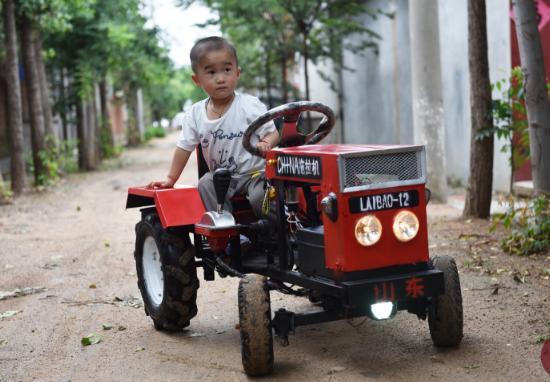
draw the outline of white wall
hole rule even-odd
[[[409,25],[409,0],[369,0],[368,5],[373,9],[381,9],[394,14],[393,18],[380,16],[375,21],[369,16],[360,16],[366,25],[381,35],[378,51],[368,50],[361,54],[344,52],[344,64],[352,68],[354,72],[344,71],[343,80],[344,101],[343,105],[345,142],[386,144],[393,143],[408,144],[413,142]],[[471,131],[469,89],[467,1],[439,1],[440,50],[441,54],[447,175],[451,181],[465,185],[469,174],[469,153]],[[491,83],[509,75],[511,62],[509,7],[508,0],[487,0],[488,43]],[[504,142],[495,142],[495,152],[493,189],[508,192],[510,177],[508,154],[499,152]],[[312,99],[325,100],[332,106],[337,99],[326,83],[316,76],[312,65],[310,71],[310,79]],[[353,36],[350,41],[358,41],[359,37]]]

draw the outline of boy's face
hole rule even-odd
[[[199,86],[213,99],[224,99],[232,96],[237,84],[240,74],[240,69],[238,68],[234,57],[229,50],[222,49],[208,52],[204,54],[197,66],[197,72],[192,77],[193,81]]]

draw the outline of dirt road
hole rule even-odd
[[[0,206],[0,315],[6,315],[0,322],[0,381],[238,381],[247,379],[242,370],[240,358],[237,301],[237,279],[219,279],[209,283],[201,281],[198,300],[199,313],[187,330],[178,334],[167,334],[155,331],[149,318],[145,316],[137,286],[133,256],[134,225],[140,219],[138,210],[124,210],[126,189],[163,176],[167,170],[175,137],[171,135],[141,148],[128,151],[101,171],[73,176],[47,193],[24,196],[11,205]],[[406,313],[400,313],[392,320],[383,323],[358,319],[299,328],[286,348],[275,345],[275,370],[272,380],[354,381],[359,380],[388,381],[474,381],[549,381],[550,377],[541,366],[540,356],[543,338],[550,334],[550,283],[541,270],[550,268],[549,255],[517,260],[501,253],[496,243],[486,232],[484,222],[463,222],[447,216],[459,213],[448,206],[432,205],[430,240],[432,254],[453,254],[460,268],[464,300],[465,336],[459,349],[441,351],[432,346],[426,322]],[[299,311],[308,310],[309,302],[272,293],[273,310],[283,306]],[[39,293],[8,298],[8,292],[29,287],[47,288]],[[94,332],[101,336],[101,343],[84,347],[80,339]],[[184,174],[184,183],[196,183],[193,171],[190,167]],[[103,325],[113,326],[105,331]]]

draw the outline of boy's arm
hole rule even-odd
[[[279,143],[279,134],[277,130],[267,134],[259,140],[257,144],[257,148],[265,155],[266,152],[270,150],[274,147]]]
[[[148,184],[147,188],[151,189],[156,188],[172,188],[179,178],[182,172],[186,165],[191,154],[191,151],[184,150],[176,146],[168,174],[165,181],[153,181]]]

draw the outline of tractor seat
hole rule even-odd
[[[248,200],[244,194],[237,194],[231,198],[231,202],[234,216],[237,224],[249,224],[258,220],[253,211]]]

